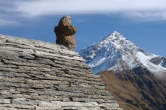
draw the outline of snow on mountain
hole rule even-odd
[[[166,58],[153,54],[148,53],[143,50],[135,45],[135,44],[128,40],[122,35],[119,32],[115,31],[113,33],[105,38],[100,42],[96,44],[92,45],[85,49],[80,50],[80,54],[85,60],[88,65],[92,68],[92,73],[93,71],[96,75],[99,72],[106,70],[112,70],[112,69],[116,71],[126,70],[130,70],[140,66],[147,69],[153,73],[156,74],[166,73]]]

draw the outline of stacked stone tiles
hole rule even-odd
[[[68,50],[68,49],[62,46],[34,40],[27,40],[27,39],[11,37],[3,35],[0,35],[0,110],[121,110],[111,94],[105,90],[105,85],[101,81],[98,76],[93,75],[90,71],[90,69],[84,61],[76,52]]]

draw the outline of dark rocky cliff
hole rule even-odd
[[[91,73],[89,67],[85,64],[83,59],[75,52],[69,50],[62,46],[34,40],[30,40],[0,35],[0,110],[62,110],[121,110],[111,94],[105,90],[105,86],[100,80],[99,78]]]

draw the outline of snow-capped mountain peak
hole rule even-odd
[[[118,50],[124,51],[128,50],[129,51],[135,49],[137,49],[137,46],[130,41],[128,40],[122,35],[117,31],[115,31],[110,35],[108,36],[102,41],[106,43],[107,42],[109,42],[113,44],[115,48],[120,49]]]
[[[119,32],[115,31],[114,32],[106,37],[100,42],[90,46],[88,48],[80,50],[80,54],[86,61],[92,69],[93,72],[96,73],[106,70],[112,70],[112,69],[116,71],[123,70],[128,70],[136,68],[142,66],[140,67],[146,68],[150,71],[156,74],[163,73],[163,72],[166,73],[166,59],[163,57],[145,52],[145,51],[135,45],[135,44],[128,40],[122,35]]]

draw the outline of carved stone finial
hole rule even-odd
[[[76,32],[77,31],[75,26],[72,25],[71,21],[71,17],[69,16],[65,16],[61,18],[59,22],[58,26],[55,27],[54,31],[56,35],[56,43],[62,45],[63,45],[69,48],[70,49],[74,50],[76,46],[76,41],[74,37],[74,35]]]

